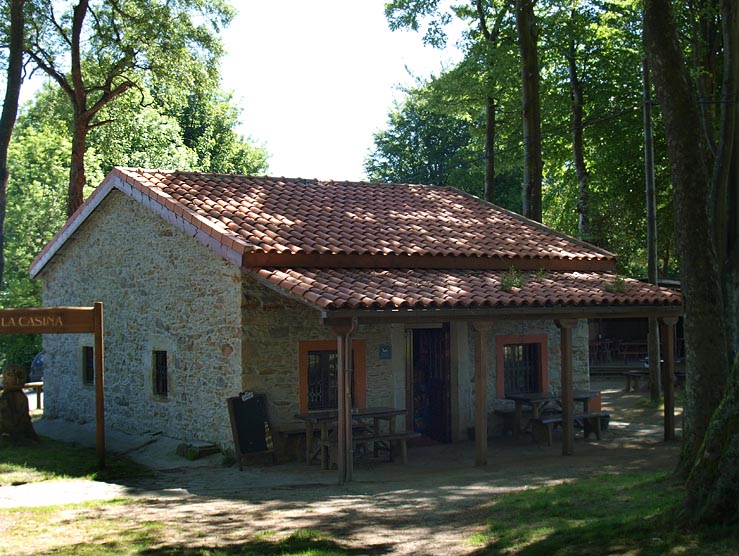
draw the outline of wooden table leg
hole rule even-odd
[[[321,423],[321,431],[320,436],[322,441],[321,448],[321,467],[323,470],[327,470],[329,466],[329,448],[326,442],[329,436],[328,429],[328,423]]]
[[[306,464],[310,464],[312,459],[313,453],[313,426],[310,421],[306,421]]]
[[[379,436],[380,428],[379,422],[379,418],[375,417],[373,420],[373,433],[375,437]],[[372,442],[373,450],[373,456],[378,458],[379,447],[379,443],[375,441]]]
[[[522,404],[516,401],[515,406],[514,416],[513,431],[513,435],[515,439],[518,439],[520,435],[521,426],[522,408]]]

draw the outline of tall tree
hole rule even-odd
[[[698,102],[681,50],[671,2],[667,0],[644,0],[644,23],[645,49],[664,120],[672,174],[676,229],[675,234],[679,254],[685,313],[684,325],[687,371],[683,448],[679,470],[687,476],[695,461],[712,417],[725,392],[729,364],[718,261],[711,223],[711,182]]]
[[[515,26],[520,60],[519,65],[522,95],[523,147],[523,214],[535,220],[542,221],[542,150],[541,115],[539,91],[538,30],[534,8],[536,0],[515,0],[513,7]],[[446,38],[443,28],[452,18],[453,14],[440,8],[440,0],[394,0],[385,4],[385,13],[391,29],[407,28],[418,31],[423,21],[427,22],[424,43],[435,45],[443,44]],[[508,0],[474,0],[471,7],[455,6],[451,9],[455,15],[479,26],[484,37],[487,31],[492,39],[494,30],[499,29],[508,10]],[[491,110],[495,108],[495,102],[489,102],[487,95],[480,104],[488,109],[486,121],[492,126],[496,121]],[[490,66],[489,70],[492,75],[498,69]],[[495,22],[490,29],[487,25],[488,21]],[[487,155],[491,154],[488,147]]]
[[[8,152],[11,138],[17,115],[20,91],[22,82],[24,28],[25,24],[24,11],[25,0],[10,0],[4,8],[9,9],[8,19],[9,29],[7,30],[8,44],[6,89],[0,122],[0,290],[3,284],[5,261],[5,224],[7,205],[7,186],[9,174],[8,165]]]
[[[723,74],[720,98],[720,122],[717,128],[717,137],[712,177],[712,206],[714,218],[714,233],[724,298],[724,312],[730,354],[739,351],[739,106],[739,8],[736,3],[728,0],[721,0],[720,5],[723,64],[721,73]]]
[[[589,179],[585,159],[583,122],[584,116],[584,105],[583,86],[578,73],[578,47],[575,27],[578,16],[577,9],[570,9],[568,46],[566,56],[568,68],[571,102],[572,100],[572,135],[573,157],[578,183],[578,234],[580,238],[590,239],[590,192]]]
[[[497,119],[496,112],[497,108],[495,95],[497,91],[492,90],[487,93],[485,104],[485,176],[484,199],[489,202],[495,202],[495,163],[496,129]],[[501,34],[503,29],[504,19],[510,7],[505,3],[497,7],[491,6],[494,13],[492,27],[488,23],[488,11],[484,8],[482,0],[475,0],[475,8],[479,22],[480,32],[492,51],[496,52],[500,46]],[[491,83],[489,88],[496,89],[495,83]],[[491,58],[490,67],[495,66]],[[489,68],[487,73],[493,75]]]
[[[536,0],[515,0],[516,25],[518,34],[521,67],[524,158],[523,171],[524,176],[523,193],[523,215],[537,221],[542,221],[542,174],[543,170],[540,95],[540,83],[538,53],[538,32],[534,7]]]
[[[142,86],[141,77],[184,84],[216,79],[221,46],[216,34],[220,27],[230,22],[233,12],[226,0],[201,1],[197,0],[182,0],[164,3],[151,0],[79,0],[65,3],[59,14],[60,3],[54,0],[40,0],[33,11],[29,24],[27,51],[36,66],[50,76],[67,95],[72,106],[74,118],[67,214],[71,215],[83,202],[83,192],[86,181],[84,157],[90,130],[110,122],[98,118],[103,108],[131,89]]]
[[[375,147],[365,162],[365,170],[369,180],[433,184],[438,185],[456,185],[476,194],[480,193],[475,183],[480,179],[480,165],[473,164],[477,157],[470,132],[470,122],[461,118],[437,112],[429,105],[427,88],[409,92],[409,97],[389,114],[388,128],[374,134]]]
[[[725,394],[709,425],[687,482],[686,511],[693,521],[706,523],[725,522],[739,523],[739,468],[736,464],[739,447],[739,353],[737,349],[737,293],[739,270],[739,257],[737,213],[739,209],[739,128],[737,107],[739,96],[739,7],[733,0],[719,0],[723,68],[720,117],[712,177],[713,234],[716,246],[724,299],[724,310],[728,341],[727,349],[734,359]]]

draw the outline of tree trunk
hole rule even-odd
[[[6,89],[2,112],[0,119],[0,289],[2,289],[5,261],[4,252],[5,236],[4,229],[6,213],[7,199],[6,194],[9,175],[8,164],[8,151],[17,114],[22,77],[24,29],[24,15],[23,11],[25,0],[10,0],[10,30],[8,40],[8,60]]]
[[[496,114],[495,99],[487,96],[486,111],[485,148],[485,176],[484,199],[489,202],[494,202],[495,176],[495,155],[494,151],[496,131]]]
[[[658,284],[657,228],[653,135],[652,130],[652,111],[651,88],[648,63],[645,57],[643,61],[643,110],[644,132],[645,176],[647,227],[648,275],[649,283]],[[660,398],[660,348],[658,328],[658,323],[656,317],[650,317],[648,324],[649,331],[648,340],[648,348],[650,387],[650,397],[652,401],[658,402]]]
[[[644,0],[645,48],[657,95],[660,101],[666,130],[667,146],[673,181],[673,197],[675,212],[675,235],[680,264],[685,314],[684,325],[687,371],[683,446],[678,471],[686,475],[694,462],[712,416],[724,394],[728,372],[728,364],[722,299],[717,260],[710,223],[709,208],[711,192],[698,106],[682,56],[670,0]]]
[[[583,98],[582,85],[577,75],[576,56],[574,39],[571,37],[569,42],[568,55],[569,76],[572,106],[573,155],[578,184],[578,233],[581,238],[588,239],[590,235],[590,222],[589,181],[584,154],[583,123]]]
[[[718,80],[717,76],[718,54],[721,48],[720,27],[717,16],[719,10],[718,5],[719,0],[692,0],[689,4],[690,19],[693,27],[690,33],[690,45],[693,62],[693,72],[697,94],[701,101],[699,105],[702,129],[705,135],[706,144],[709,150],[709,161],[715,155],[716,149],[715,125],[717,120],[717,105],[714,101],[716,97]]]
[[[70,217],[83,203],[84,188],[86,184],[85,166],[84,159],[86,147],[86,141],[89,130],[88,120],[82,115],[75,114],[70,174],[70,179],[67,202],[67,216]]]
[[[739,279],[739,270],[737,266],[737,211],[739,207],[737,203],[739,187],[737,180],[737,165],[739,161],[739,125],[737,121],[737,99],[739,99],[739,7],[730,0],[722,0],[720,5],[722,18],[723,54],[723,77],[721,99],[721,122],[713,171],[713,187],[712,191],[714,234],[722,280],[722,284],[730,359],[736,354],[739,341],[739,325],[737,311],[737,283]]]
[[[736,462],[739,458],[739,357],[735,360],[726,395],[720,405],[711,423],[693,469],[687,482],[685,508],[693,523],[739,523],[739,466]]]
[[[524,159],[523,209],[524,216],[540,222],[542,218],[542,176],[541,123],[539,88],[539,73],[537,47],[537,34],[535,17],[533,8],[536,0],[516,0],[516,22],[521,60]]]

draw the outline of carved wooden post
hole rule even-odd
[[[487,396],[487,334],[490,326],[490,322],[474,322],[474,328],[476,332],[475,339],[475,431],[476,453],[476,466],[483,466],[487,464],[487,421],[488,417]],[[498,372],[503,372],[499,368]]]
[[[660,319],[660,325],[662,336],[662,356],[663,360],[662,369],[662,381],[664,400],[664,441],[675,440],[674,388],[675,372],[675,362],[674,358],[675,348],[675,327],[679,317],[664,317]]]
[[[560,330],[561,346],[561,386],[563,439],[562,450],[562,455],[572,455],[574,452],[574,399],[573,376],[573,347],[572,330],[577,324],[577,319],[563,319],[555,321]]]

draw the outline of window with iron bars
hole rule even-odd
[[[153,351],[153,378],[154,394],[163,397],[168,397],[168,370],[167,351]]]
[[[336,350],[317,350],[308,352],[308,407],[309,411],[332,409],[336,409],[338,405],[338,355]],[[352,400],[354,397],[354,375],[352,362],[350,381],[352,393]]]
[[[524,343],[520,344],[505,344],[504,349],[504,360],[505,394],[511,394],[537,392],[541,390],[541,386],[539,382],[540,372],[539,366],[541,345],[537,343]]]
[[[94,350],[92,346],[82,346],[82,378],[83,384],[91,385],[94,384],[95,375],[94,362]]]

